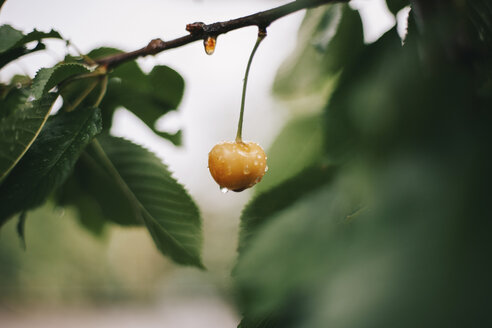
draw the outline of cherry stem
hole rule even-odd
[[[242,130],[244,113],[247,85],[249,73],[253,58],[261,42],[267,35],[265,29],[260,29],[257,40],[249,58],[243,82],[242,97],[241,101],[240,114],[237,133],[235,141],[238,143],[242,143]]]

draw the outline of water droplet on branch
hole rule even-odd
[[[205,51],[207,55],[211,55],[214,53],[216,45],[217,40],[215,39],[218,37],[214,36],[209,36],[205,39],[204,40],[204,45]]]

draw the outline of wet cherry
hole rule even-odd
[[[215,181],[219,184],[221,191],[226,192],[229,190],[239,192],[251,187],[262,180],[267,168],[265,151],[258,144],[251,142],[242,142],[242,129],[244,113],[246,91],[249,72],[254,55],[259,45],[266,35],[266,30],[263,28],[259,28],[258,38],[252,51],[246,69],[245,76],[243,82],[243,88],[237,134],[234,142],[225,142],[215,145],[210,152],[208,162],[210,172]],[[209,41],[212,37],[205,39],[205,48],[208,54],[207,46],[213,50],[215,46],[215,39]]]
[[[226,188],[238,192],[251,187],[260,181],[264,175],[267,169],[266,156],[264,151],[258,144],[251,142],[245,143],[240,141],[238,142],[225,142],[215,145],[210,152],[208,163],[210,172],[215,181],[219,184],[220,188]]]

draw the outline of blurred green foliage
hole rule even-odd
[[[280,184],[284,181],[295,176],[302,171],[307,168],[314,162],[322,159],[323,139],[323,123],[321,114],[306,115],[296,116],[288,122],[279,134],[274,143],[270,148],[268,152],[268,164],[269,170],[262,180],[262,183],[255,186],[254,193],[261,193],[272,188]],[[296,150],[296,156],[293,156],[293,150]]]
[[[239,292],[238,300],[244,317],[240,327],[410,327],[463,326],[484,327],[492,324],[489,314],[492,290],[489,277],[492,273],[490,232],[492,228],[489,211],[492,158],[490,147],[492,114],[490,41],[479,27],[492,22],[492,12],[488,4],[429,1],[415,1],[410,17],[408,34],[403,45],[395,30],[390,30],[373,44],[362,45],[362,35],[355,55],[350,47],[340,52],[330,52],[330,43],[322,54],[340,56],[342,70],[323,112],[323,155],[309,159],[311,168],[259,195],[248,205],[243,214],[239,261],[234,271]],[[319,70],[327,80],[335,75],[320,61],[314,61],[311,70]],[[339,24],[337,34],[362,33],[356,26]],[[302,152],[293,149],[290,156],[283,155],[285,171]],[[327,162],[335,172],[331,179],[324,179],[322,174]],[[477,6],[483,9],[478,23],[468,13]],[[391,1],[393,13],[403,6],[400,1]],[[356,15],[346,7],[343,15]],[[309,41],[303,40],[302,45],[312,47]],[[277,170],[283,167],[276,161]],[[306,20],[302,28],[311,24]],[[313,120],[312,131],[317,129]]]
[[[58,305],[67,307],[83,304],[89,304],[93,306],[131,302],[149,302],[154,300],[156,288],[162,280],[162,275],[169,267],[157,251],[143,229],[132,230],[113,227],[97,238],[78,224],[73,209],[56,207],[51,201],[31,213],[26,223],[26,250],[21,247],[16,230],[16,222],[12,220],[2,227],[0,234],[0,309],[5,310],[11,309],[18,310],[33,307]]]

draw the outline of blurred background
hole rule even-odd
[[[242,209],[255,191],[222,194],[207,170],[207,153],[217,142],[234,139],[238,117],[243,77],[246,63],[256,38],[256,27],[237,30],[219,37],[215,53],[211,57],[206,55],[200,42],[165,52],[157,56],[139,59],[138,63],[146,73],[155,65],[168,65],[181,74],[186,82],[184,98],[178,111],[166,115],[159,122],[161,128],[172,133],[183,128],[183,147],[177,147],[153,134],[151,130],[128,111],[121,109],[117,112],[112,133],[132,140],[147,147],[168,164],[175,177],[187,188],[201,210],[204,230],[204,262],[208,270],[204,271],[178,266],[159,254],[144,228],[122,228],[114,225],[106,229],[102,238],[96,238],[80,226],[71,208],[58,208],[49,204],[29,214],[26,226],[27,250],[23,250],[15,231],[15,220],[11,220],[0,232],[0,327],[236,327],[240,317],[234,306],[230,273],[235,263],[239,218]],[[153,38],[172,39],[186,34],[185,24],[197,21],[208,23],[226,20],[278,6],[289,1],[229,1],[153,0],[131,1],[92,0],[81,2],[57,0],[8,0],[0,13],[0,24],[9,24],[22,31],[55,29],[72,42],[84,53],[101,46],[110,46],[129,51],[142,47]],[[317,107],[314,99],[294,103],[276,98],[271,90],[279,67],[296,48],[298,29],[305,12],[300,12],[278,20],[268,30],[269,37],[264,41],[255,58],[249,80],[243,136],[246,140],[258,142],[267,150],[285,123],[295,115],[303,115]],[[360,10],[364,25],[364,40],[371,43],[395,24],[395,17],[388,12],[384,1],[374,0],[351,1],[352,6]],[[8,81],[13,74],[26,74],[33,76],[40,67],[49,67],[62,60],[68,50],[62,41],[48,41],[50,51],[31,55],[7,67],[0,74],[0,81]]]

